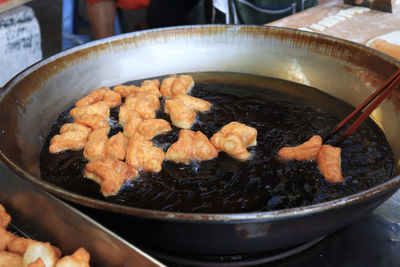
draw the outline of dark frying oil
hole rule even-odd
[[[204,99],[212,103],[212,110],[206,113],[199,113],[192,130],[201,131],[209,138],[223,126],[232,121],[237,121],[256,128],[258,132],[257,146],[250,148],[253,157],[246,162],[239,162],[221,151],[217,158],[213,160],[187,165],[164,161],[162,171],[158,173],[147,173],[141,172],[139,177],[131,182],[127,182],[119,194],[105,199],[100,192],[97,184],[83,177],[85,162],[81,151],[77,152],[69,151],[54,155],[48,153],[49,140],[58,132],[62,124],[72,121],[67,110],[61,114],[53,126],[41,153],[41,175],[43,179],[74,192],[90,197],[130,206],[167,211],[223,213],[275,210],[308,205],[323,202],[355,193],[387,180],[391,177],[393,166],[393,155],[382,131],[372,120],[368,120],[346,141],[342,145],[342,170],[345,180],[345,184],[328,184],[318,170],[316,162],[301,162],[295,161],[283,163],[276,159],[277,152],[281,147],[298,145],[316,134],[323,136],[353,108],[341,101],[312,88],[280,80],[250,75],[226,73],[193,73],[196,84],[191,93],[193,96]],[[177,140],[179,129],[173,127],[173,132],[154,138],[154,143],[165,150]],[[118,120],[118,108],[111,110],[112,135],[121,130]],[[160,110],[156,116],[169,121],[169,117]]]

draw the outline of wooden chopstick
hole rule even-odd
[[[352,119],[358,114],[365,108],[366,108],[364,112],[350,125],[343,135],[341,135],[336,143],[338,145],[340,144],[352,134],[360,125],[384,99],[388,96],[391,91],[397,87],[400,83],[400,69],[399,69],[378,89],[370,96],[358,107],[351,113],[342,121],[334,127],[334,128],[323,140],[324,143],[340,130]],[[368,108],[367,106],[375,99],[375,100]]]

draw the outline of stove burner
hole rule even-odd
[[[153,251],[145,250],[151,255],[167,264],[177,264],[185,266],[198,266],[205,267],[209,266],[218,267],[226,267],[224,266],[234,267],[249,266],[269,263],[289,257],[304,251],[308,249],[323,240],[326,236],[322,236],[308,242],[295,246],[289,248],[262,253],[238,255],[224,256],[201,256],[171,255]]]

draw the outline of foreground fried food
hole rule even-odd
[[[166,100],[165,103],[165,113],[170,114],[171,121],[173,125],[177,127],[186,129],[191,128],[191,127],[194,122],[196,118],[196,114],[192,108],[172,99],[173,100]]]
[[[78,100],[75,104],[76,107],[81,106],[86,106],[91,105],[102,100],[103,100],[104,96],[106,92],[110,91],[110,88],[106,87],[101,87],[91,92],[91,93],[84,97]]]
[[[284,147],[279,150],[278,154],[278,158],[282,160],[313,160],[317,159],[319,153],[322,147],[322,140],[321,136],[317,135],[313,135],[309,140],[298,146],[292,147]]]
[[[82,114],[75,119],[75,122],[86,126],[94,130],[101,128],[105,128],[110,129],[110,126],[108,122],[108,118],[105,118],[104,116],[97,114]]]
[[[0,204],[0,227],[6,228],[10,222],[11,221],[11,217],[6,211],[3,205]]]
[[[211,104],[208,102],[204,100],[191,96],[185,94],[181,94],[174,97],[173,100],[183,103],[183,104],[192,108],[196,111],[199,111],[203,112],[207,111],[211,108]]]
[[[141,135],[150,140],[159,135],[164,134],[172,130],[172,129],[168,121],[161,119],[151,119],[149,120],[145,120],[140,122],[137,126],[137,130]]]
[[[334,183],[339,182],[341,183],[344,182],[344,179],[341,172],[341,148],[337,147],[334,147],[330,145],[323,145],[318,155],[317,160],[318,166],[321,172],[327,181]]]
[[[155,112],[158,108],[158,105],[154,103],[152,99],[147,96],[143,95],[139,95],[137,96],[127,97],[125,101],[124,106],[126,108],[130,111],[135,111],[140,114],[141,119],[154,119],[155,117]]]
[[[43,263],[46,266],[54,266],[56,263],[61,254],[62,253],[57,253],[50,244],[51,243],[36,242],[31,244],[27,247],[26,251],[23,256],[23,262],[24,266],[27,266],[32,263],[36,262],[39,257]]]
[[[221,150],[225,152],[231,156],[239,160],[244,161],[248,159],[251,156],[246,147],[251,146],[255,146],[257,143],[256,139],[257,137],[257,130],[253,128],[237,122],[231,122],[223,127],[220,131],[214,134],[210,140],[213,145],[219,150]]]
[[[0,251],[0,267],[19,267],[23,266],[23,259],[21,255],[9,252],[4,251]]]
[[[57,247],[53,246],[48,243],[44,243],[39,241],[34,240],[21,237],[17,237],[13,239],[12,239],[8,245],[7,250],[14,253],[20,254],[21,256],[25,254],[29,246],[33,245],[34,244],[42,244],[40,245],[48,244],[58,258],[61,256],[61,251]]]
[[[0,251],[5,251],[11,241],[16,238],[17,238],[17,236],[8,231],[4,228],[0,227]]]
[[[92,130],[88,127],[84,125],[76,123],[65,123],[60,129],[60,133],[61,135],[67,132],[72,132],[76,131],[81,132],[87,135],[88,136]]]
[[[56,263],[55,267],[89,267],[90,256],[88,252],[83,248],[80,248],[74,252],[71,256],[66,256],[58,260],[57,265]]]
[[[125,159],[128,146],[129,142],[129,138],[125,136],[120,132],[110,137],[106,144],[105,149],[105,155],[115,159],[123,161]]]
[[[87,142],[87,137],[89,136],[85,133],[78,131],[69,131],[59,135],[55,135],[50,141],[49,152],[52,153],[57,153],[66,150],[72,150],[76,151],[80,150],[84,148]]]
[[[28,264],[28,267],[46,267],[45,263],[44,263],[40,257],[36,259],[37,260]]]
[[[110,113],[109,107],[105,101],[101,101],[91,105],[85,106],[79,106],[72,109],[71,109],[69,113],[72,118],[75,119],[83,115],[91,115],[95,114],[100,115],[107,119],[109,117]]]
[[[118,107],[121,103],[122,102],[122,98],[120,94],[116,92],[110,90],[105,93],[105,94],[102,101],[106,102],[106,103],[110,109],[111,108]]]
[[[163,81],[161,85],[161,92],[163,96],[167,98],[171,98],[178,95],[188,93],[192,89],[194,85],[194,81],[192,76],[190,75],[181,75],[177,77],[172,76],[165,79]]]
[[[156,80],[147,80],[143,82],[142,81],[141,87],[140,87],[133,85],[128,86],[124,85],[118,85],[114,87],[114,91],[119,93],[121,96],[125,98],[129,96],[129,95],[141,93],[147,93],[157,95],[155,96],[160,97],[161,95],[160,90],[159,92],[160,83],[159,81],[155,79]]]
[[[214,146],[210,142],[208,138],[203,133],[199,131],[196,132],[189,130],[184,129],[180,131],[178,141],[171,145],[167,151],[166,156],[166,160],[185,163],[187,164],[191,161],[200,161],[209,160],[218,156],[218,152]]]
[[[106,128],[100,128],[90,133],[87,144],[85,146],[84,151],[83,153],[85,158],[89,161],[91,161],[103,158],[105,155],[105,148],[106,144],[108,141],[108,129]]]
[[[109,157],[105,157],[98,160],[92,161],[86,164],[85,171],[85,177],[94,181],[101,185],[101,192],[105,197],[117,194],[125,181],[136,178],[138,174],[137,170],[124,162]]]
[[[132,116],[129,120],[127,124],[123,127],[124,133],[127,137],[132,137],[135,133],[136,132],[139,125],[143,120],[140,117]]]
[[[165,152],[160,149],[154,146],[153,147],[153,143],[138,133],[137,132],[131,137],[127,152],[126,159],[127,164],[137,169],[140,169],[144,171],[155,172],[160,172],[162,168],[162,163],[165,156]]]

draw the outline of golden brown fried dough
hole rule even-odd
[[[136,178],[138,174],[137,170],[124,162],[108,157],[104,157],[104,158],[90,162],[86,164],[85,171],[85,177],[94,181],[101,185],[101,190],[102,194],[106,197],[117,194],[125,181]]]
[[[106,156],[119,160],[123,161],[124,160],[126,156],[126,152],[129,144],[129,138],[125,136],[120,132],[110,137],[110,138],[106,144],[105,149]]]
[[[4,228],[0,227],[0,251],[5,251],[8,245],[13,239],[17,238],[17,236],[8,231]]]
[[[180,131],[178,141],[171,145],[166,154],[166,160],[185,163],[187,164],[191,161],[201,161],[208,160],[214,158],[218,156],[218,152],[214,146],[210,142],[208,138],[201,131],[195,132],[188,130],[184,129]]]
[[[135,93],[128,96],[127,98],[138,98],[150,103],[156,109],[154,110],[158,110],[159,109],[161,105],[160,106],[160,101],[158,97],[154,94],[143,92],[138,92],[140,93]]]
[[[208,102],[204,100],[194,97],[185,94],[181,94],[174,97],[173,96],[173,100],[179,101],[184,104],[184,105],[189,106],[195,110],[196,111],[200,111],[204,112],[209,110],[211,106],[212,105]]]
[[[110,128],[110,126],[107,118],[103,117],[102,115],[94,114],[83,114],[78,117],[75,120],[76,123],[84,125],[94,130],[101,128],[105,128],[109,130]]]
[[[318,166],[321,172],[327,181],[333,183],[343,183],[344,179],[341,172],[341,148],[337,147],[334,147],[330,145],[323,145],[318,155],[317,160]]]
[[[37,260],[33,262],[28,264],[27,267],[46,267],[46,266],[40,257],[36,259]]]
[[[171,87],[171,92],[173,96],[176,96],[180,94],[184,94],[190,92],[194,85],[194,81],[191,75],[179,75],[174,81]]]
[[[89,267],[90,256],[88,252],[83,248],[80,248],[74,252],[71,256],[66,256],[60,259],[59,260],[55,266],[56,267]]]
[[[39,258],[41,259],[45,266],[54,266],[60,256],[60,253],[56,252],[53,247],[48,242],[46,243],[34,241],[35,242],[31,244],[27,247],[25,252],[23,256],[23,262],[24,266],[28,266],[29,264],[33,263]]]
[[[159,80],[155,79],[153,80],[145,80],[141,85],[140,90],[137,91],[137,93],[142,92],[153,94],[160,98],[161,94],[159,90],[160,84]]]
[[[88,136],[92,130],[88,127],[84,125],[76,123],[66,123],[61,127],[60,132],[61,135],[67,132],[72,132],[76,131],[81,132],[87,135]]]
[[[0,251],[0,267],[19,267],[23,266],[23,259],[21,255],[9,252],[4,251]]]
[[[37,244],[48,244],[50,243],[45,243],[38,241],[21,237],[16,237],[8,244],[7,249],[8,251],[22,255],[24,255],[27,249],[30,245]],[[61,256],[61,252],[57,247],[53,246],[49,245],[58,259]]]
[[[138,125],[143,121],[140,117],[133,117],[135,116],[131,117],[127,124],[123,127],[124,132],[123,133],[124,135],[128,137],[132,137],[134,135],[137,130]]]
[[[139,118],[140,118],[140,114],[138,112],[130,110],[126,107],[125,106],[121,106],[119,112],[119,123],[123,126],[125,126],[129,121],[132,117]]]
[[[84,156],[88,161],[92,161],[103,158],[105,155],[105,147],[108,141],[108,129],[104,128],[100,128],[90,133],[87,144],[85,145],[84,152]]]
[[[168,121],[161,119],[148,119],[150,120],[145,120],[140,122],[137,126],[137,132],[139,133],[147,139],[151,140],[152,139],[156,136],[167,133],[168,132],[172,130],[172,129]]]
[[[111,108],[117,107],[121,104],[122,100],[121,96],[119,93],[109,90],[111,91],[106,92],[104,95],[103,101],[107,103],[108,107]]]
[[[317,159],[318,155],[322,147],[322,138],[318,135],[313,135],[309,140],[298,146],[292,147],[284,147],[279,150],[278,154],[278,158],[282,160],[313,160]]]
[[[221,130],[213,135],[210,141],[217,149],[225,152],[235,158],[242,161],[247,160],[250,156],[250,154],[245,147],[257,145],[256,137],[257,139],[257,130],[253,128],[237,122],[231,122],[223,127]]]
[[[158,148],[152,145],[154,144],[138,133],[137,132],[131,137],[127,152],[126,161],[129,165],[137,169],[140,169],[144,171],[155,172],[160,172],[162,168],[162,163],[164,159],[165,152]]]
[[[192,108],[174,100],[166,100],[165,103],[165,113],[170,114],[171,121],[174,126],[187,129],[191,127],[194,122],[196,118],[196,114]]]
[[[137,96],[139,97],[130,97],[126,98],[124,105],[124,107],[131,111],[135,111],[139,114],[142,119],[154,119],[155,117],[155,112],[157,108],[151,100],[147,97],[141,96]]]
[[[91,105],[85,106],[79,106],[72,109],[71,109],[69,113],[72,118],[76,119],[81,116],[84,115],[93,115],[95,114],[100,115],[107,119],[109,118],[110,112],[109,108],[106,102],[105,101],[101,101]]]
[[[162,82],[161,86],[160,91],[163,96],[167,98],[172,98],[173,96],[171,90],[172,85],[176,78],[176,76],[170,76],[172,77],[165,78]]]
[[[50,144],[49,149],[50,153],[57,153],[66,150],[72,150],[77,151],[82,149],[85,147],[87,140],[87,134],[77,131],[72,131],[68,132],[63,133],[65,134],[60,135],[56,135],[50,140]]]
[[[116,85],[113,90],[113,91],[118,93],[124,98],[139,91],[140,90],[139,87],[132,85],[128,86],[124,85]]]
[[[193,88],[194,84],[194,82],[192,76],[188,75],[181,75],[177,77],[173,76],[164,79],[161,85],[161,92],[163,96],[167,98],[171,98],[178,95],[188,93]]]
[[[75,104],[76,107],[81,106],[86,106],[91,105],[95,103],[103,100],[105,94],[110,91],[110,88],[106,87],[102,87],[100,88],[95,90],[91,92],[91,93],[77,101]]]
[[[11,221],[11,217],[6,211],[3,205],[0,204],[0,227],[6,228]]]

